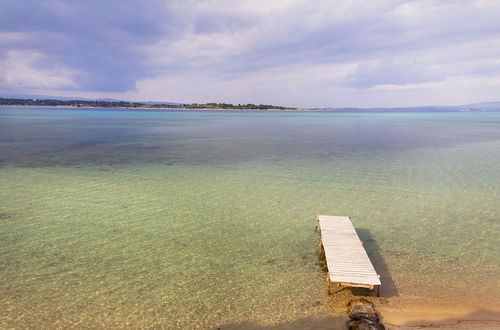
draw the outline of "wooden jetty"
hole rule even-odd
[[[361,287],[371,289],[377,288],[377,296],[380,296],[380,279],[373,266],[355,230],[349,217],[345,216],[335,216],[319,215],[317,219],[321,234],[320,249],[320,253],[325,255],[328,271],[329,291],[331,282],[336,282],[338,286]]]

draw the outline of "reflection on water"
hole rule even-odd
[[[0,249],[1,327],[57,326],[209,328],[252,325],[272,327],[279,324],[302,324],[307,319],[319,324],[330,316],[322,272],[316,262],[317,236],[313,233],[315,214],[350,215],[383,280],[389,284],[381,292],[396,306],[430,304],[480,307],[486,301],[492,306],[500,306],[497,292],[500,260],[499,228],[500,204],[500,113],[257,113],[107,112],[0,108]]]

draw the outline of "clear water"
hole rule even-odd
[[[80,327],[248,328],[278,325],[302,325],[327,318],[336,312],[325,291],[324,272],[317,262],[318,236],[314,232],[316,214],[350,215],[383,281],[382,294],[395,307],[427,305],[500,308],[500,112],[395,113],[171,112],[94,111],[35,108],[0,108],[0,328],[17,327],[59,328]]]

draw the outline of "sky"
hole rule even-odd
[[[500,100],[500,0],[411,1],[301,0],[84,0],[0,0],[0,95],[44,95],[64,97],[109,98],[124,100],[194,103],[219,102],[238,104],[250,103],[305,107],[385,107],[431,105],[450,105]]]

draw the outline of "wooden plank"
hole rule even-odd
[[[321,236],[321,244],[324,251],[326,261],[329,274],[329,280],[333,282],[337,282],[343,285],[358,287],[364,287],[372,289],[376,286],[380,286],[381,282],[355,230],[349,217],[343,216],[329,216],[321,215],[317,217]]]

